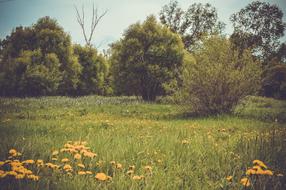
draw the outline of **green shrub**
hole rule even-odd
[[[187,95],[186,99],[190,101],[193,110],[198,113],[203,115],[210,114],[216,114],[228,112],[237,104],[240,99],[248,95],[254,94],[259,90],[260,86],[261,67],[259,63],[254,61],[250,52],[245,50],[241,55],[237,50],[233,49],[229,40],[223,37],[213,36],[204,40],[202,46],[195,51],[194,56],[195,60],[189,62],[185,67],[183,73],[183,77],[184,90]]]

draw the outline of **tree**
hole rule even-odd
[[[87,32],[85,26],[85,13],[83,5],[82,8],[82,14],[80,14],[78,8],[75,6],[77,21],[79,24],[82,30],[86,44],[86,45],[90,47],[92,46],[91,41],[96,27],[101,19],[106,15],[107,11],[105,11],[101,14],[99,16],[98,12],[98,8],[97,7],[95,8],[93,4],[92,11],[92,16],[91,29],[88,37]]]
[[[174,32],[180,34],[183,40],[186,50],[192,51],[193,45],[201,39],[206,33],[210,33],[216,31],[220,31],[223,27],[223,23],[217,21],[217,13],[216,9],[209,4],[208,3],[204,5],[200,3],[195,3],[189,6],[189,8],[185,11],[180,8],[177,1],[172,1],[163,7],[160,13],[160,19],[161,23],[167,26]]]
[[[80,81],[77,90],[77,94],[81,95],[85,95],[94,94],[103,95],[110,94],[111,90],[108,82],[109,72],[109,66],[108,62],[102,55],[98,54],[98,53],[95,48],[89,47],[88,46],[84,47],[75,44],[74,49],[76,56],[78,56],[78,60],[82,67],[82,72],[80,76]]]
[[[20,95],[16,88],[19,88],[20,80],[15,80],[9,75],[17,75],[21,76],[21,73],[17,73],[13,68],[17,66],[19,60],[18,58],[29,60],[29,57],[36,57],[27,53],[28,51],[33,52],[40,52],[41,56],[35,56],[37,57],[42,57],[38,63],[44,64],[44,59],[52,59],[52,62],[59,62],[59,68],[61,75],[61,79],[55,93],[63,95],[70,95],[74,94],[78,84],[81,67],[77,60],[77,58],[74,54],[70,37],[59,25],[56,20],[52,19],[49,17],[43,17],[38,20],[37,23],[29,27],[18,27],[0,43],[2,56],[0,64],[1,64],[2,76],[1,83],[9,84],[10,83],[16,85],[6,86],[10,93],[9,95],[19,96]],[[31,67],[38,65],[39,64],[32,64]],[[28,64],[26,61],[25,64],[19,64],[22,65]],[[26,55],[22,53],[26,51]]]
[[[263,94],[268,97],[271,97],[281,99],[286,99],[286,65],[284,64],[278,64],[276,63],[275,65],[269,68],[264,71],[263,76],[262,84]]]
[[[254,61],[250,52],[246,50],[240,55],[238,51],[233,49],[231,42],[226,38],[219,36],[212,36],[205,39],[201,48],[194,53],[194,60],[189,62],[189,64],[184,67],[183,76],[184,91],[185,91],[187,95],[186,100],[189,100],[194,111],[200,114],[215,114],[229,112],[238,102],[242,98],[248,95],[254,94],[259,90],[260,86],[261,67],[259,63]]]
[[[279,46],[279,39],[283,36],[286,24],[282,21],[283,13],[277,5],[270,5],[269,3],[258,1],[254,1],[238,12],[232,15],[230,19],[232,21],[234,28],[234,32],[231,37],[232,40],[237,47],[242,51],[247,48],[253,48],[253,53],[257,56],[263,61],[264,65],[267,64],[272,54],[276,52]]]
[[[32,51],[30,50],[26,50],[21,53],[19,57],[14,60],[14,64],[6,71],[4,79],[6,79],[1,85],[3,90],[1,95],[28,96],[39,96],[50,95],[54,94],[58,87],[59,83],[61,79],[61,74],[59,70],[60,63],[57,57],[54,53],[51,53],[44,55],[41,53],[40,49]]]
[[[174,82],[179,74],[183,59],[183,51],[184,49],[183,44],[179,36],[157,22],[154,16],[149,16],[143,24],[138,23],[132,25],[125,31],[123,39],[112,45],[112,55],[111,59],[115,90],[117,94],[134,95],[140,95],[145,100],[150,101],[154,101],[158,95],[162,95],[167,93],[165,87]]]

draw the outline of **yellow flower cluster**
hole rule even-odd
[[[14,149],[10,149],[9,152],[9,159],[5,161],[0,161],[0,178],[12,177],[13,178],[18,180],[23,179],[27,179],[35,181],[37,181],[39,180],[39,176],[33,174],[33,173],[29,168],[28,170],[27,166],[37,163],[33,160],[26,160],[21,162],[20,160],[14,158],[19,156],[23,155]],[[6,169],[9,168],[9,170]]]

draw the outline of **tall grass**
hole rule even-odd
[[[56,172],[52,170],[40,169],[34,166],[33,171],[37,173],[40,177],[39,181],[25,180],[17,180],[10,178],[0,178],[0,189],[258,189],[286,189],[286,160],[286,131],[284,123],[274,122],[230,116],[223,116],[204,118],[184,118],[184,109],[176,105],[153,104],[145,103],[135,98],[119,97],[108,98],[91,96],[79,98],[54,97],[34,99],[0,99],[0,160],[7,160],[9,149],[14,148],[23,154],[20,158],[21,160],[32,159],[43,159],[45,163],[50,162],[61,165],[60,160],[54,162],[51,155],[53,151],[61,149],[67,141],[87,141],[88,145],[97,155],[91,162],[85,163],[94,174],[81,176],[73,172],[71,176],[63,172]],[[251,177],[251,186],[246,188],[239,181],[245,176],[245,172],[255,159],[262,160],[274,172],[274,176],[259,176],[259,178]],[[131,165],[135,166],[134,175],[144,175],[144,180],[134,180],[126,173]],[[111,176],[112,180],[102,182],[95,179],[95,174],[101,172]],[[111,161],[122,164],[123,168],[117,171],[113,166]],[[144,166],[151,166],[152,172],[147,172]],[[232,182],[227,180],[226,176],[233,176]],[[61,152],[59,158],[66,157]],[[284,176],[277,176],[277,174],[284,174]],[[74,164],[74,159],[70,164]]]

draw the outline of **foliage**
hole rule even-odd
[[[247,168],[252,166],[252,161],[257,159],[262,160],[273,173],[273,176],[251,176],[251,184],[260,185],[259,189],[283,190],[286,186],[285,177],[286,172],[285,159],[286,155],[285,128],[285,123],[267,122],[260,121],[254,118],[249,119],[230,116],[225,116],[202,118],[184,118],[181,111],[182,106],[153,104],[138,101],[133,97],[103,97],[89,96],[77,98],[62,97],[18,98],[0,98],[0,161],[5,160],[9,156],[8,151],[13,148],[22,153],[20,160],[34,159],[35,163],[38,159],[43,159],[44,166],[40,169],[44,172],[37,173],[37,163],[27,165],[35,174],[40,176],[38,181],[22,179],[6,180],[14,176],[8,176],[0,179],[0,185],[2,189],[71,189],[129,189],[133,190],[142,189],[206,189],[219,190],[236,189],[241,190],[246,189],[239,181],[246,175]],[[66,141],[86,141],[91,151],[98,155],[91,161],[85,158],[79,161],[75,159],[68,153],[59,151],[58,157],[53,155],[55,150],[60,150]],[[70,174],[61,172],[63,167],[58,170],[50,168],[45,164],[51,163],[63,166],[61,160],[66,157],[68,158],[73,170]],[[90,170],[92,175],[80,175],[76,173],[80,168],[75,165],[82,161],[85,166],[85,170]],[[99,181],[93,176],[99,172],[111,176],[113,180]],[[148,175],[144,166],[151,166],[152,174]],[[115,170],[114,164],[122,163],[122,169]],[[144,175],[144,179],[132,179],[136,175]],[[135,165],[134,173],[127,172]],[[226,180],[226,176],[233,176],[231,181]],[[247,189],[254,190],[252,185]],[[69,145],[69,149],[77,149]],[[278,176],[281,172],[284,176]]]
[[[68,95],[73,94],[79,81],[79,75],[81,71],[81,68],[73,52],[70,36],[66,33],[63,30],[54,19],[47,17],[43,17],[38,20],[37,23],[30,27],[18,27],[8,36],[0,44],[2,51],[2,59],[0,63],[2,68],[1,79],[1,85],[10,84],[11,82],[15,86],[9,86],[3,90],[9,89],[8,92],[2,92],[2,95],[22,96],[21,92],[25,90],[25,95],[31,96],[35,95],[50,94],[50,90],[53,90],[53,94],[58,93]],[[39,69],[44,72],[35,71],[40,68],[47,67],[51,68],[53,64],[59,65],[59,68],[61,75],[59,83],[53,87],[47,86],[41,86],[49,84],[46,82],[38,82],[26,83],[24,87],[19,80],[22,76],[19,76],[27,71],[24,71],[18,73],[13,69],[28,64],[32,67],[38,65],[34,68],[29,68],[31,71],[26,72],[37,72],[37,77],[53,80],[51,77],[43,76],[38,76],[41,74],[46,75],[44,69]],[[35,57],[42,57],[36,64],[27,62],[33,53],[26,53],[30,51],[32,52],[36,51],[39,56]],[[32,92],[37,89],[39,84],[42,88],[51,89],[44,93]],[[24,60],[26,59],[25,63],[19,65],[19,61]],[[44,65],[51,61],[53,62],[50,66]],[[32,76],[28,81],[35,80]],[[57,65],[53,70],[58,70]],[[18,88],[24,88],[18,92]],[[21,68],[26,70],[26,67]],[[58,77],[54,79],[57,81]],[[44,59],[43,63],[41,59]],[[16,75],[13,77],[10,75]],[[35,86],[29,86],[31,85],[37,85]]]
[[[286,99],[286,65],[284,64],[276,64],[265,70],[263,74],[262,86],[263,94],[268,97],[272,97],[280,99]]]
[[[282,37],[286,26],[282,19],[283,17],[283,13],[277,5],[272,5],[266,2],[257,1],[253,1],[247,6],[231,16],[231,20],[233,23],[234,28],[234,32],[231,37],[234,43],[238,48],[242,49],[249,48],[253,48],[255,55],[259,56],[264,62],[262,63],[267,64],[268,59],[277,49],[279,45],[279,38]]]
[[[189,8],[185,11],[179,7],[178,1],[172,1],[163,7],[160,13],[160,19],[161,23],[167,26],[173,31],[181,35],[186,49],[192,51],[195,44],[202,39],[205,34],[220,30],[222,29],[223,25],[221,22],[217,22],[217,13],[216,9],[209,4],[208,3],[204,5],[200,3],[195,3],[189,6]]]
[[[79,45],[75,45],[74,48],[75,55],[78,56],[78,61],[82,67],[82,72],[80,76],[80,81],[77,89],[78,95],[84,95],[95,94],[102,95],[111,94],[112,90],[109,83],[109,64],[105,58],[97,52],[95,48],[89,47],[87,46],[83,47]]]
[[[43,55],[39,49],[33,51],[27,50],[22,52],[18,58],[14,60],[14,62],[9,68],[3,75],[0,83],[3,90],[1,95],[8,96],[16,94],[22,96],[36,96],[53,95],[56,90],[57,90],[61,77],[59,69],[60,65],[59,61],[57,57],[54,53],[50,53]]]
[[[118,94],[133,95],[140,95],[145,100],[151,101],[155,100],[156,96],[166,94],[166,89],[176,85],[177,81],[176,80],[180,72],[180,69],[182,65],[184,52],[183,45],[179,36],[173,33],[168,29],[157,23],[155,17],[151,16],[142,24],[139,23],[132,25],[128,28],[124,34],[124,38],[112,45],[112,56],[111,58],[115,90]]]
[[[195,61],[191,62],[185,69],[183,73],[184,87],[192,106],[193,110],[201,114],[214,114],[228,112],[237,104],[240,99],[248,95],[254,94],[260,89],[260,79],[261,71],[259,63],[254,61],[249,51],[244,51],[241,57],[238,51],[233,49],[231,43],[228,39],[218,36],[212,36],[204,40],[204,42],[200,49],[194,53]]]
[[[252,96],[248,96],[240,101],[238,105],[235,108],[233,112],[236,115],[242,117],[263,120],[261,121],[266,121],[275,122],[273,121],[282,122],[286,122],[286,102],[281,100],[277,100],[272,98],[260,97]]]

